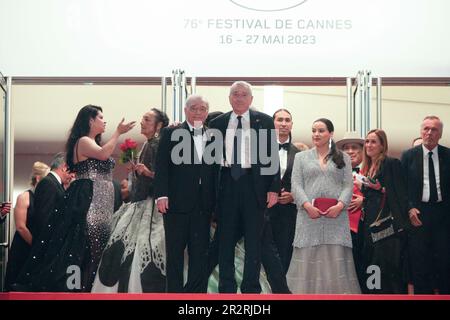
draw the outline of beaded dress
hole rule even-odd
[[[136,293],[147,292],[166,292],[165,263],[165,239],[163,218],[156,208],[154,198],[153,178],[142,175],[133,175],[131,195],[131,203],[122,205],[114,214],[113,218],[111,235],[104,251],[93,287],[91,292],[132,292]],[[159,137],[153,137],[144,144],[139,156],[139,162],[145,165],[149,170],[153,171],[155,166],[156,154],[159,142]]]

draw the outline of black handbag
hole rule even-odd
[[[380,206],[380,209],[376,219],[373,223],[369,225],[369,228],[373,244],[374,243],[383,240],[395,235],[404,230],[395,227],[394,218],[390,212],[387,217],[381,218],[381,214],[384,208],[385,203],[386,199],[386,193],[384,187],[382,190],[383,195]]]

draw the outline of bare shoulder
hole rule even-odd
[[[80,147],[87,146],[94,144],[95,144],[95,141],[88,137],[88,136],[84,136],[82,137],[78,140],[78,144]]]
[[[29,192],[27,191],[25,191],[18,195],[16,203],[16,206],[28,206],[29,202]]]

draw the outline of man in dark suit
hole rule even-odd
[[[35,230],[30,230],[34,239],[38,239],[40,233],[46,225],[49,216],[54,209],[57,203],[63,198],[65,191],[63,185],[66,180],[70,179],[70,173],[68,170],[65,158],[65,153],[60,152],[55,155],[52,161],[50,173],[40,181],[35,190],[34,203],[35,212],[33,218],[36,221],[33,225],[35,226]]]
[[[409,247],[410,261],[415,294],[432,294],[434,289],[438,289],[440,294],[449,294],[449,238],[450,174],[450,150],[438,144],[443,132],[443,124],[439,118],[434,116],[426,116],[422,122],[421,129],[422,144],[404,152],[402,156],[402,165],[408,189],[408,201],[409,217],[413,227],[409,236]]]
[[[214,206],[215,195],[214,182],[214,166],[206,163],[203,155],[206,145],[206,135],[204,131],[203,124],[208,114],[209,105],[205,99],[197,95],[192,95],[187,100],[185,106],[186,121],[177,127],[167,127],[162,130],[156,161],[155,192],[159,212],[163,214],[166,243],[166,258],[167,292],[207,292],[207,254],[209,243],[210,217]],[[184,251],[187,246],[189,259],[187,284],[183,286]]]
[[[253,99],[251,85],[242,81],[237,81],[231,86],[229,100],[233,110],[211,121],[210,127],[220,131],[223,142],[219,177],[217,207],[219,231],[219,292],[224,293],[237,293],[237,287],[235,279],[234,259],[236,238],[241,229],[243,231],[245,244],[245,256],[243,280],[241,286],[241,293],[260,293],[259,275],[261,264],[261,239],[264,223],[264,214],[266,209],[276,204],[280,187],[278,151],[276,147],[276,137],[273,120],[270,116],[253,110],[249,110]]]
[[[291,137],[291,132],[293,123],[292,116],[288,110],[284,109],[279,109],[273,114],[274,123],[278,138],[280,163],[281,191],[278,198],[278,203],[269,210],[269,217],[273,235],[273,239],[279,254],[285,274],[286,274],[291,260],[293,247],[292,246],[295,234],[295,229],[297,213],[296,205],[293,202],[293,197],[291,193],[291,182],[292,168],[296,153],[300,151],[292,144]]]

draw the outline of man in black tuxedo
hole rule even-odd
[[[35,212],[33,216],[35,230],[30,230],[34,239],[38,239],[40,233],[46,225],[49,216],[54,209],[57,203],[63,198],[65,191],[63,185],[67,180],[71,178],[67,166],[65,158],[65,153],[60,152],[55,155],[50,166],[51,170],[50,173],[39,182],[35,190],[34,203]]]
[[[194,95],[186,100],[185,109],[186,121],[177,127],[167,127],[162,130],[156,161],[155,192],[159,212],[163,214],[166,243],[166,258],[167,292],[207,292],[207,254],[209,243],[210,220],[214,205],[215,196],[214,181],[214,165],[206,164],[203,155],[207,141],[203,124],[208,114],[209,104],[202,96]],[[187,246],[189,259],[187,284],[183,286],[184,251]]]
[[[434,116],[426,116],[422,123],[421,130],[422,144],[404,152],[401,159],[408,190],[408,199],[409,217],[413,227],[409,236],[409,247],[410,261],[415,294],[432,294],[434,289],[438,289],[440,294],[449,294],[449,253],[450,187],[450,149],[438,144],[443,132],[443,124],[439,118]]]
[[[293,123],[292,116],[288,110],[284,109],[279,109],[273,114],[274,123],[278,138],[280,163],[281,190],[278,199],[278,203],[269,210],[269,217],[273,235],[273,239],[281,259],[284,272],[286,274],[291,260],[293,248],[292,245],[294,239],[297,213],[296,205],[293,202],[293,197],[291,193],[291,182],[292,168],[296,153],[300,151],[293,144],[291,140],[291,132]]]
[[[234,258],[236,238],[241,229],[243,231],[245,244],[245,256],[243,280],[241,286],[241,293],[260,293],[259,275],[261,264],[261,243],[265,210],[276,204],[280,187],[278,149],[276,145],[276,137],[273,120],[270,116],[260,112],[249,110],[253,99],[251,85],[242,81],[237,81],[231,86],[229,100],[233,110],[211,121],[210,127],[220,131],[223,141],[218,187],[218,204],[217,208],[219,232],[219,292],[224,293],[237,293],[237,287],[235,279]]]

